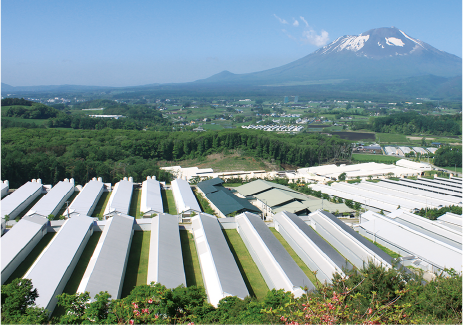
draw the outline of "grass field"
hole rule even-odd
[[[11,283],[14,279],[23,277],[25,274],[45,248],[50,242],[54,238],[55,233],[47,233],[39,242],[35,247],[22,262],[5,282],[4,285]]]
[[[358,162],[362,163],[366,162],[370,162],[385,163],[392,164],[401,159],[402,158],[392,156],[376,154],[363,154],[353,153],[352,156],[352,160]]]
[[[376,141],[383,144],[388,143],[409,143],[410,141],[407,137],[406,135],[402,134],[380,133],[376,133]]]
[[[393,258],[398,258],[402,256],[386,247],[379,244],[380,243],[375,242],[370,239],[366,237],[363,238],[365,238],[379,248]]]
[[[257,266],[253,260],[236,229],[228,229],[223,231],[226,240],[234,257],[240,271],[248,290],[249,294],[254,297],[261,299],[266,295],[269,289],[262,276]]]
[[[92,214],[93,219],[94,218],[99,218],[101,221],[103,218],[103,216],[105,208],[109,200],[111,192],[103,192]]]
[[[185,230],[180,230],[180,235],[182,251],[187,286],[204,286],[201,273],[198,256],[196,250],[194,239],[192,234]]]
[[[296,253],[282,236],[275,228],[271,227],[272,228],[269,228],[275,236],[280,242],[291,256],[296,263],[306,275],[312,283],[316,286],[320,283],[317,278],[316,279],[315,275],[307,266]]]
[[[163,202],[163,206],[164,212],[173,215],[177,215],[177,211],[176,209],[175,202],[172,191],[170,190],[161,190],[162,198]]]
[[[143,284],[147,284],[147,276],[149,255],[150,231],[134,231],[127,264],[126,271],[121,294],[121,298],[123,298],[130,294],[134,287]]]
[[[44,125],[46,126],[48,122],[48,119],[28,119],[16,117],[8,117],[2,116],[2,119],[17,122],[27,123],[39,125]]]
[[[137,190],[133,190],[132,199],[131,197],[131,202],[129,210],[129,215],[134,217],[137,219],[141,218],[142,216],[140,212],[141,198],[141,190],[139,189]]]

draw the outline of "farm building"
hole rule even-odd
[[[34,181],[36,182],[28,182],[23,185],[12,193],[1,200],[1,215],[3,219],[7,214],[10,220],[13,220],[19,214],[32,202],[42,193],[42,186],[41,182]]]
[[[236,296],[242,299],[249,295],[247,288],[224,236],[220,225],[216,217],[201,213],[191,219],[192,224],[192,228],[204,284],[209,301],[212,305],[217,306],[220,300],[228,296]]]
[[[396,218],[391,218],[369,211],[362,215],[362,221],[358,227],[360,234],[396,252],[402,256],[403,264],[408,265],[428,271],[433,272],[438,272],[442,271],[446,268],[452,268],[459,272],[463,271],[461,266],[462,255],[461,244],[458,248],[448,243],[442,241],[443,237],[429,231],[417,230],[416,224],[406,223]],[[430,230],[429,226],[426,230]]]
[[[7,196],[9,189],[9,184],[8,180],[4,180],[6,181],[0,181],[1,187],[1,195],[2,199],[6,194]]]
[[[93,233],[93,219],[83,216],[76,216],[65,221],[59,231],[26,273],[23,278],[31,279],[35,289],[39,292],[39,297],[35,300],[36,306],[45,308],[52,314],[57,302],[57,295],[61,294],[73,271],[90,237]]]
[[[153,282],[162,284],[168,288],[175,288],[182,284],[186,286],[186,281],[184,269],[182,253],[179,230],[178,221],[177,217],[166,214],[160,214],[152,218],[149,257],[148,267],[147,284]]]
[[[409,154],[413,152],[412,151],[409,147],[399,146],[397,151],[399,156],[405,156],[405,154]]]
[[[429,153],[426,150],[420,147],[412,147],[412,148],[415,152],[420,154],[421,155],[426,155]]]
[[[428,148],[426,148],[426,150],[433,154],[435,154],[435,152],[440,148],[430,147]]]
[[[128,214],[130,207],[130,202],[132,197],[133,189],[133,182],[125,179],[117,183],[114,188],[109,199],[108,203],[105,208],[104,215],[107,216],[117,213]]]
[[[417,186],[415,185],[421,186],[418,188],[425,188],[430,191],[437,192],[435,193],[447,194],[461,197],[462,195],[462,189],[460,188],[449,185],[444,184],[435,182],[430,182],[426,180],[422,180],[420,179],[416,180],[408,179],[402,179],[401,182],[405,184],[402,185],[412,187],[412,188]]]
[[[441,188],[449,190],[453,190],[457,192],[461,192],[462,184],[460,183],[454,182],[450,182],[445,179],[440,179],[436,178],[432,179],[424,178],[420,178],[417,180],[421,181],[421,184],[434,187]]]
[[[75,186],[73,181],[66,180],[59,182],[45,195],[25,214],[29,216],[36,215],[46,217],[50,215],[56,216],[61,208],[69,197],[74,193]]]
[[[151,179],[149,175],[146,180],[142,184],[141,200],[140,207],[140,211],[144,214],[142,215],[148,216],[155,213],[158,214],[164,212],[163,207],[163,203],[162,199],[161,192],[160,182],[155,179],[155,175]]]
[[[208,180],[204,181],[197,184],[198,189],[203,193],[210,202],[212,207],[221,217],[225,217],[230,214],[235,213],[240,213],[248,211],[249,212],[258,213],[262,212],[258,208],[250,203],[247,199],[239,197],[235,195],[228,189],[222,186],[223,181],[219,178],[215,178]]]
[[[314,211],[322,208],[341,213],[346,212],[352,212],[352,209],[342,204],[337,204],[329,202],[329,201],[307,196],[293,190],[286,186],[263,180],[257,180],[243,185],[236,188],[236,191],[244,197],[248,198],[255,199],[254,205],[260,208],[264,213],[264,217],[272,218],[273,215],[281,211],[287,211],[299,215],[307,215],[310,211]]]
[[[433,170],[432,169],[431,165],[424,163],[411,161],[406,159],[401,159],[396,162],[396,166],[398,166],[415,170],[422,172],[427,171]]]
[[[1,274],[1,283],[3,284],[43,237],[47,232],[48,219],[40,216],[25,216],[11,229],[3,236],[1,238],[1,265],[2,269]]]
[[[355,266],[358,268],[362,268],[369,260],[377,265],[382,265],[388,268],[392,267],[392,261],[391,257],[365,238],[360,235],[333,215],[325,211],[319,210],[309,215],[312,228],[326,240],[341,254],[351,262]]]
[[[394,155],[394,156],[398,154],[397,152],[397,148],[395,147],[390,146],[386,146],[385,148],[384,146],[385,154],[388,155]]]
[[[104,190],[104,184],[100,181],[92,180],[87,183],[73,201],[65,212],[68,217],[73,217],[77,215],[86,216],[91,216]]]
[[[436,222],[443,224],[456,230],[460,232],[462,232],[462,215],[458,215],[453,213],[447,212],[447,213],[437,218]]]
[[[296,297],[300,297],[304,292],[305,286],[310,291],[316,289],[312,283],[292,258],[280,242],[272,233],[263,220],[257,215],[245,212],[235,217],[239,233],[248,250],[269,288],[282,289],[286,291],[291,291]]]
[[[174,198],[177,211],[180,214],[184,214],[188,215],[192,213],[198,213],[202,211],[197,200],[188,182],[182,179],[177,178],[171,182],[172,191]]]
[[[131,244],[133,233],[134,218],[130,216],[122,214],[115,214],[106,220],[106,224],[78,288],[76,292],[83,292],[88,291],[92,299],[101,291],[107,291],[113,299],[119,299],[125,275],[126,266]]]
[[[274,217],[275,229],[280,233],[297,254],[311,270],[315,273],[318,280],[322,283],[326,282],[331,283],[334,273],[344,274],[343,268],[352,269],[352,265],[321,237],[306,223],[299,217],[294,214],[284,211],[277,213]]]

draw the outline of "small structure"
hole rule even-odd
[[[48,217],[50,215],[56,216],[59,211],[66,201],[74,192],[74,180],[72,179],[71,181],[67,180],[58,182],[55,186],[34,205],[26,214],[28,216],[36,215],[44,217]]]
[[[257,215],[245,212],[235,217],[238,227],[238,231],[249,252],[260,271],[265,281],[270,289],[282,289],[286,291],[291,291],[296,297],[300,297],[305,291],[306,286],[309,291],[316,289],[313,284],[299,267],[283,246],[273,234],[261,218]]]
[[[119,299],[125,275],[126,267],[132,239],[133,233],[134,218],[127,215],[114,213],[112,217],[107,220],[103,231],[78,288],[77,291],[82,293],[86,291],[90,293],[91,299],[101,291],[107,291],[113,299]]]
[[[19,214],[33,201],[42,193],[42,184],[36,181],[34,182],[28,182],[23,185],[12,193],[1,200],[1,214],[2,220],[7,214],[10,220],[12,220]]]
[[[78,215],[85,216],[91,216],[104,190],[104,185],[101,181],[95,180],[91,180],[86,184],[70,205],[64,214],[68,217],[73,217]]]
[[[7,180],[3,181],[0,181],[1,185],[1,196],[2,198],[8,194],[9,188],[9,181]]]
[[[217,306],[220,300],[228,296],[236,296],[242,299],[249,295],[248,291],[237,265],[223,234],[221,227],[216,217],[201,213],[191,219],[194,238],[202,274],[204,284],[209,301],[212,305]]]
[[[38,307],[42,307],[48,310],[52,314],[57,302],[57,295],[61,294],[69,279],[90,237],[93,233],[93,219],[85,216],[76,216],[65,221],[59,231],[30,268],[23,278],[31,279],[35,289],[39,292],[39,296],[35,302]]]
[[[147,284],[150,284],[151,282],[160,283],[168,288],[175,288],[181,285],[187,285],[185,276],[183,260],[177,216],[172,216],[168,214],[160,214],[152,218],[151,227],[151,233],[148,268]]]
[[[343,275],[343,269],[352,269],[352,265],[343,257],[319,235],[306,223],[300,217],[288,212],[285,211],[277,213],[274,217],[275,229],[280,233],[297,254],[311,270],[315,273],[318,280],[322,283],[326,282],[331,284],[333,275],[336,273]]]
[[[144,216],[149,216],[155,213],[159,214],[164,212],[163,207],[163,203],[162,199],[161,192],[160,182],[155,179],[154,175],[152,179],[149,175],[147,178],[142,184],[141,201],[140,206],[140,210]]]
[[[235,213],[249,212],[256,213],[262,212],[255,206],[250,203],[247,199],[238,197],[229,190],[222,186],[223,182],[220,178],[215,178],[208,180],[204,181],[197,184],[199,191],[203,193],[210,202],[213,208],[221,217],[225,217],[230,214]]]
[[[123,214],[128,215],[133,191],[133,182],[126,179],[123,179],[115,185],[105,209],[104,213],[105,217],[119,213]]]
[[[1,265],[2,269],[1,274],[1,283],[3,284],[20,264],[28,255],[43,237],[47,232],[48,219],[40,216],[25,216],[11,229],[3,236],[1,238]]]
[[[197,200],[188,182],[182,179],[178,178],[171,182],[171,187],[175,202],[176,208],[178,213],[189,216],[193,213],[198,213],[202,211]]]

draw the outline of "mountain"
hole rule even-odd
[[[225,71],[206,79],[196,81],[196,83],[209,84],[230,84],[287,86],[332,83],[340,83],[344,81],[367,82],[385,82],[406,78],[430,75],[449,78],[461,75],[462,67],[462,59],[454,55],[441,51],[422,41],[413,38],[397,28],[393,27],[372,29],[357,36],[342,36],[331,43],[300,59],[283,66],[259,72],[244,74],[235,74]]]

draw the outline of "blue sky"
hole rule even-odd
[[[187,82],[205,78],[224,70],[239,73],[259,71],[279,66],[303,57],[343,35],[357,35],[373,28],[395,26],[411,36],[449,53],[462,57],[462,0],[429,1],[425,0],[380,0],[256,1],[219,1],[138,0],[134,1],[102,0],[79,0],[75,1],[49,0],[2,0],[1,5],[1,81],[14,86],[67,84],[110,86],[131,86],[155,83]]]

